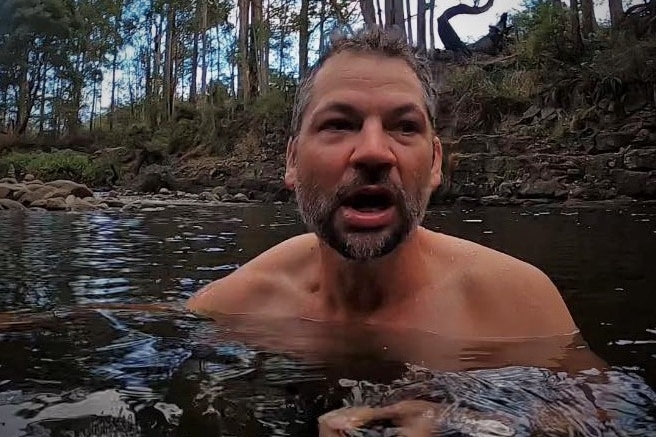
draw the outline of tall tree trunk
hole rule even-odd
[[[579,9],[578,0],[570,0],[570,32],[574,47],[575,52],[580,53],[583,49],[583,43],[581,35],[581,30],[579,18]]]
[[[25,60],[24,65],[22,65],[19,74],[19,79],[17,111],[15,124],[18,130],[18,133],[22,133],[19,127],[23,125],[24,121],[29,118],[28,110],[29,98],[28,69],[30,64],[30,56],[28,51],[24,56]]]
[[[376,0],[377,13],[378,17],[378,24],[381,28],[385,25],[384,24],[382,13],[382,9],[381,5],[380,0]]]
[[[196,103],[197,99],[197,76],[199,52],[199,42],[201,30],[201,9],[199,4],[201,0],[196,0],[196,25],[193,33],[191,69],[191,77],[189,91],[189,101],[192,103]]]
[[[259,95],[267,95],[269,86],[269,68],[265,45],[268,43],[268,34],[263,17],[263,5],[262,0],[251,0],[252,23],[254,39],[253,38],[254,48],[254,52],[256,56],[256,82],[258,86]]]
[[[406,0],[407,23],[407,31],[408,41],[410,45],[410,46],[414,46],[413,37],[412,24],[412,20],[410,10],[411,12],[410,4],[410,0]]]
[[[153,41],[156,48],[156,38],[152,33],[154,26],[153,8],[154,0],[152,0],[146,14],[147,16],[146,21],[148,24],[148,41],[146,45],[141,48],[140,54],[142,59],[145,87],[144,110],[144,121],[147,121],[150,128],[154,127],[154,119],[152,115],[153,90],[154,86],[153,76],[154,66],[152,69],[150,65],[154,65],[154,57],[156,56],[153,51],[151,57],[151,46],[149,41]]]
[[[593,0],[581,0],[581,15],[582,21],[581,26],[583,35],[587,38],[592,34],[597,33],[598,27],[594,11],[594,7]]]
[[[113,30],[114,42],[113,40],[114,47],[112,53],[112,73],[111,86],[110,109],[108,118],[109,124],[109,130],[112,131],[113,127],[114,115],[116,107],[115,88],[116,90],[116,75],[118,59],[119,43],[119,34],[122,21],[123,11],[123,1],[118,1],[117,4],[118,7]]]
[[[360,0],[360,6],[364,21],[366,27],[369,28],[373,27],[376,23],[375,11],[374,7],[373,0]]]
[[[320,0],[320,13],[319,32],[320,36],[319,43],[319,55],[323,55],[325,48],[325,38],[324,31],[325,33],[324,27],[326,15],[325,17],[325,0]]]
[[[92,132],[94,128],[94,121],[96,105],[97,97],[97,84],[94,79],[92,94],[92,100],[90,117],[89,124],[89,130]]]
[[[164,100],[165,120],[170,121],[173,114],[173,98],[174,92],[173,88],[174,76],[174,38],[176,37],[175,26],[175,10],[172,3],[169,2],[167,14],[166,40],[164,86]]]
[[[609,7],[612,27],[615,29],[619,29],[624,17],[624,12],[622,2],[622,0],[608,0]]]
[[[399,28],[403,33],[405,37],[405,18],[403,0],[393,0],[394,10],[394,24],[399,26]]]
[[[77,57],[74,69],[71,87],[71,98],[69,102],[69,110],[66,118],[68,133],[74,136],[78,132],[80,125],[80,121],[79,112],[81,107],[82,95],[82,91],[84,83],[83,68],[85,64],[86,56],[86,48],[84,44],[80,44],[79,54]]]
[[[112,68],[112,72],[111,93],[110,102],[109,123],[109,130],[112,131],[113,129],[113,124],[115,109],[116,108],[115,104],[116,74],[117,68],[118,48],[116,45],[113,52]]]
[[[270,21],[271,13],[270,6],[271,0],[267,0],[266,5],[265,22],[266,34],[264,40],[262,44],[264,49],[262,56],[266,65],[267,91],[268,93],[269,87],[268,83],[269,81],[269,64],[270,48],[271,44],[269,42],[271,35],[271,19]]]
[[[429,0],[429,24],[430,46],[430,50],[434,50],[436,46],[435,45],[435,16],[434,18],[435,12],[435,0]]]
[[[150,108],[150,127],[156,127],[159,125],[161,118],[161,109],[163,82],[162,65],[162,47],[163,19],[160,18],[157,24],[154,39],[153,55],[154,55],[151,81],[152,81]]]
[[[301,78],[305,77],[308,66],[308,53],[309,31],[309,0],[301,0],[301,6],[299,18],[299,77]]]
[[[41,86],[39,114],[39,135],[43,134],[44,129],[45,113],[46,90],[47,78],[47,69],[43,68],[43,75],[41,81]],[[0,126],[1,131],[2,126]],[[0,119],[2,119],[1,115]]]
[[[417,47],[420,52],[426,52],[426,4],[425,0],[418,0],[417,17]]]
[[[6,131],[8,123],[7,117],[8,107],[8,85],[6,85],[0,92],[2,96],[2,103],[0,106],[0,131]]]
[[[249,55],[248,48],[249,21],[250,13],[250,0],[238,0],[239,28],[238,42],[239,56],[238,70],[239,82],[239,95],[245,103],[251,100],[251,90],[248,59]]]
[[[202,62],[201,69],[201,101],[205,101],[207,93],[207,82],[208,64],[207,60],[208,52],[208,7],[207,0],[201,0],[201,21],[200,25],[202,34],[202,51],[201,58]]]
[[[217,78],[221,77],[220,76],[221,66],[221,55],[220,32],[218,27],[215,28],[216,34],[216,42],[217,46],[216,51],[216,70]]]

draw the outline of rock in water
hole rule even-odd
[[[235,195],[233,199],[234,202],[246,203],[250,202],[250,199],[246,195],[242,193],[239,193]]]
[[[0,210],[26,210],[26,207],[22,204],[21,203],[11,199],[8,199],[0,198]]]

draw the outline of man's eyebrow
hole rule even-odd
[[[405,115],[409,113],[416,113],[423,116],[425,111],[418,105],[414,103],[408,103],[403,105],[402,105],[393,109],[388,114],[393,117],[397,117]]]
[[[319,108],[311,115],[319,115],[323,113],[332,112],[343,113],[341,114],[352,116],[359,116],[360,112],[356,108],[349,104],[341,102],[333,102]]]
[[[328,112],[336,112],[351,116],[359,116],[360,112],[356,108],[349,104],[341,102],[332,102],[316,110],[313,115],[316,115]],[[390,111],[388,111],[388,116],[396,117],[415,112],[422,115],[424,114],[422,107],[415,103],[407,103],[394,108]]]

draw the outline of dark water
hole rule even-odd
[[[224,208],[175,207],[157,211],[62,214],[50,213],[0,214],[0,436],[220,436],[317,435],[316,417],[338,407],[415,398],[447,402],[450,408],[441,425],[444,435],[503,435],[511,427],[517,435],[656,435],[655,403],[656,370],[656,209],[526,209],[446,207],[429,212],[427,227],[483,243],[537,265],[558,285],[590,349],[612,368],[606,373],[585,372],[573,375],[508,358],[546,354],[577,355],[582,347],[545,339],[527,343],[464,345],[451,340],[412,332],[383,332],[350,326],[330,326],[298,321],[265,322],[229,316],[213,322],[183,312],[182,304],[196,290],[286,238],[304,231],[291,207],[249,206]],[[437,352],[439,359],[432,378],[407,369],[417,350]],[[597,413],[599,408],[614,415],[612,425]],[[482,419],[488,430],[475,430],[473,418]],[[489,419],[502,424],[493,434]],[[564,430],[553,423],[569,424]]]

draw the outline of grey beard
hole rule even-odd
[[[400,223],[390,230],[368,233],[346,233],[338,231],[335,226],[335,215],[342,203],[343,194],[348,187],[343,187],[330,196],[319,195],[317,187],[309,184],[299,183],[296,188],[296,195],[300,216],[310,231],[314,233],[342,256],[350,260],[361,261],[377,258],[387,255],[406,239],[410,232],[422,222],[425,214],[428,201],[428,196],[420,192],[411,197],[402,189],[394,187],[395,199],[394,203],[400,215]]]

